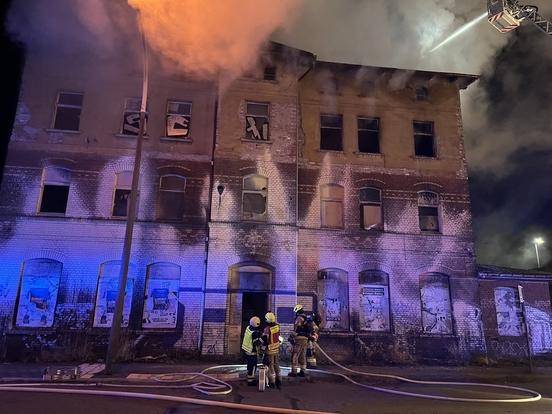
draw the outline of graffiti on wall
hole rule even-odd
[[[550,314],[534,307],[530,306],[526,306],[526,312],[529,323],[530,336],[531,338],[532,351],[536,354],[552,352],[552,319]]]
[[[16,324],[17,327],[50,327],[53,325],[62,268],[62,263],[54,260],[46,259],[32,259],[24,263],[19,296],[19,302],[17,311]]]
[[[385,331],[389,330],[390,324],[389,297],[387,286],[379,285],[367,285],[361,287],[360,298],[360,306],[361,310],[360,314],[361,322],[361,330],[372,331]]]
[[[498,332],[499,336],[520,336],[523,334],[522,321],[522,310],[516,288],[510,287],[497,287],[494,291]]]
[[[147,279],[142,322],[143,328],[175,328],[177,321],[178,299],[178,293],[180,281],[180,267],[169,263],[156,263],[148,266],[148,275]]]
[[[98,283],[93,326],[96,327],[111,327],[118,295],[119,287],[119,275],[120,265],[118,261],[112,261],[101,265],[100,275]],[[123,314],[121,326],[128,327],[131,306],[134,282],[134,278],[130,276],[131,268],[129,268],[129,275],[126,286],[123,307]]]
[[[425,333],[438,334],[452,334],[452,321],[450,297],[448,283],[444,278],[441,280],[436,279],[423,283],[421,289],[422,318],[423,330]]]
[[[329,269],[318,272],[317,293],[319,300],[319,304],[318,308],[322,321],[321,326],[326,329],[330,329],[345,330],[349,329],[348,289],[347,280],[347,273],[338,269]]]

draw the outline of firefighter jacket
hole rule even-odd
[[[276,354],[279,352],[280,344],[279,337],[280,339],[280,328],[279,324],[275,323],[268,323],[264,331],[263,335],[263,339],[267,346],[267,350],[270,355]]]
[[[298,314],[296,317],[294,324],[294,336],[300,337],[304,337],[308,338],[310,335],[309,328],[307,324],[306,316],[303,314]]]
[[[245,331],[243,339],[241,348],[245,351],[246,354],[251,355],[255,355],[259,340],[261,339],[261,332],[259,328],[253,328],[250,326],[248,326]]]

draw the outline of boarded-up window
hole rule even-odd
[[[245,135],[246,140],[269,141],[269,103],[250,102],[246,102],[246,125]]]
[[[359,273],[360,301],[360,329],[366,331],[390,331],[390,315],[389,294],[388,275],[384,272],[376,270],[369,270]]]
[[[345,271],[337,269],[325,269],[318,272],[317,290],[318,300],[318,311],[322,320],[321,324],[321,328],[329,330],[349,330],[349,324],[348,286],[348,276]]]
[[[180,266],[170,263],[155,263],[148,266],[147,273],[143,312],[142,325],[143,328],[175,328],[177,323],[178,309],[178,302],[181,270]]]
[[[320,119],[320,150],[328,150],[343,151],[343,122],[341,114],[321,114]]]
[[[160,178],[159,197],[158,218],[168,220],[182,220],[184,213],[184,209],[185,205],[184,200],[184,193],[186,185],[186,178],[178,175],[165,175]]]
[[[267,217],[267,205],[268,183],[268,178],[255,174],[246,176],[243,180],[242,203],[242,217],[245,220],[260,221],[266,221]]]
[[[364,153],[376,153],[376,154],[380,152],[379,139],[380,122],[379,118],[357,117],[358,139],[358,148],[359,152]]]
[[[439,221],[439,195],[432,192],[423,191],[418,193],[418,203],[419,221],[420,231],[430,231],[437,232],[440,230]]]
[[[415,155],[422,157],[436,157],[434,135],[434,126],[433,122],[419,121],[414,121],[413,124],[414,133]]]
[[[344,228],[343,206],[344,190],[342,186],[334,184],[328,184],[321,187],[321,226],[331,228]]]
[[[66,212],[71,176],[71,172],[65,168],[46,167],[43,172],[43,179],[41,199],[39,209],[40,213],[48,213],[65,214]]]
[[[453,334],[452,321],[452,313],[448,277],[440,274],[425,274],[420,276],[421,305],[422,309],[422,324],[424,333],[435,334]]]
[[[374,229],[383,229],[383,216],[381,194],[381,190],[374,188],[364,188],[360,190],[360,213],[361,217],[360,220],[362,228],[367,230]]]
[[[523,317],[519,295],[516,288],[510,287],[498,287],[494,289],[494,294],[498,332],[499,336],[519,336],[523,335],[522,318]]]
[[[191,112],[192,106],[191,102],[169,101],[167,105],[166,124],[166,136],[172,138],[180,138],[185,139],[189,138],[189,134],[191,122]]]
[[[123,121],[121,129],[121,133],[125,135],[139,136],[140,121],[141,98],[125,98],[125,104],[123,114]],[[147,116],[146,112],[145,117],[144,134],[146,134]]]
[[[16,319],[15,323],[16,327],[52,327],[53,325],[62,268],[62,263],[58,261],[49,259],[32,259],[24,262],[22,272],[20,284]]]
[[[57,130],[68,131],[79,131],[81,110],[82,111],[83,94],[74,92],[59,92],[57,99],[54,119],[53,128]]]
[[[128,214],[128,209],[129,205],[132,182],[132,171],[124,171],[116,174],[116,187],[115,187],[113,203],[112,214],[113,217],[126,217]]]

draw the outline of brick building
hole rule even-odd
[[[173,354],[234,355],[239,353],[240,335],[251,315],[274,309],[285,332],[291,328],[295,303],[322,314],[323,344],[341,359],[356,354],[373,361],[465,360],[486,350],[481,318],[478,277],[475,265],[466,164],[463,145],[459,92],[475,80],[475,76],[359,66],[318,61],[313,54],[272,43],[263,52],[256,67],[220,91],[217,83],[168,74],[153,62],[138,209],[124,315],[128,357],[166,353]],[[27,60],[16,120],[0,195],[0,261],[2,265],[0,284],[0,355],[4,358],[85,358],[104,353],[113,311],[137,130],[137,103],[142,75],[135,65],[89,58],[55,61],[44,55],[30,55]]]

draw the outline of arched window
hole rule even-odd
[[[268,178],[257,174],[247,175],[243,180],[242,201],[242,216],[243,220],[260,221],[267,221],[267,206],[268,184]]]
[[[390,331],[390,314],[388,274],[378,270],[366,270],[359,273],[360,303],[360,329],[364,331]]]
[[[339,269],[325,269],[318,272],[317,290],[318,300],[318,311],[322,320],[321,327],[328,330],[349,330],[349,316],[348,293],[348,273]]]
[[[186,178],[179,175],[172,174],[168,174],[160,177],[158,212],[158,218],[168,220],[182,220],[184,213],[184,194],[186,186]]]
[[[321,185],[321,226],[331,228],[344,228],[344,216],[343,218],[344,211],[343,207],[344,189],[342,186],[334,184]]]
[[[438,194],[433,192],[426,191],[418,192],[418,201],[419,223],[420,231],[437,232],[440,230],[439,217],[439,207],[440,203]]]
[[[71,171],[65,168],[55,167],[51,166],[43,169],[41,199],[39,205],[39,212],[44,213],[65,214],[67,206],[71,177]]]
[[[520,336],[523,334],[522,321],[522,310],[519,295],[517,289],[510,287],[496,287],[494,290],[494,294],[498,332],[499,336]]]
[[[116,179],[113,202],[112,215],[114,217],[125,217],[128,215],[128,211],[130,196],[132,185],[132,179],[133,171],[123,171],[116,174]]]
[[[452,317],[452,312],[448,276],[436,273],[428,273],[420,276],[420,287],[421,299],[423,332],[433,334],[453,334]]]
[[[376,188],[362,188],[359,195],[360,201],[360,211],[361,227],[366,230],[374,229],[383,230],[383,214],[382,203],[381,190]]]
[[[159,262],[151,264],[147,267],[147,271],[142,324],[142,328],[175,328],[177,323],[179,289],[181,273],[181,267],[175,264]]]
[[[24,262],[22,272],[19,293],[17,314],[15,323],[16,327],[52,327],[53,325],[59,287],[62,269],[62,263],[58,261],[49,259],[31,259]]]

